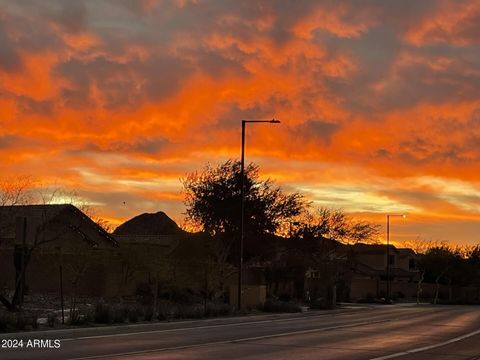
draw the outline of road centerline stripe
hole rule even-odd
[[[191,330],[202,329],[209,329],[225,327],[234,327],[246,325],[258,324],[277,323],[294,321],[299,320],[308,320],[313,319],[322,318],[326,316],[325,314],[318,314],[320,315],[315,315],[282,319],[271,319],[252,321],[232,323],[225,324],[209,325],[186,327],[167,329],[149,330],[132,332],[112,334],[97,335],[85,336],[80,336],[62,339],[62,341],[89,340],[98,338],[121,337],[132,336],[146,334],[165,333],[170,332]],[[380,320],[383,322],[384,320]]]
[[[83,360],[96,359],[143,354],[149,353],[170,351],[187,349],[212,345],[239,343],[259,340],[293,335],[297,335],[316,332],[329,331],[339,329],[388,322],[392,321],[389,319],[383,319],[385,320],[367,321],[349,324],[305,330],[266,335],[262,336],[230,340],[226,340],[204,343],[161,348],[154,349],[150,349],[128,352],[109,354],[72,358],[67,360]]]
[[[392,354],[374,358],[369,360],[384,360],[391,359],[411,354],[429,350],[444,346],[466,339],[476,335],[480,334],[480,329],[466,334],[461,336],[444,341],[439,343],[421,347],[413,349],[403,351]]]

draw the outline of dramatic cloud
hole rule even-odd
[[[191,171],[240,156],[240,119],[277,118],[283,122],[279,125],[259,124],[247,127],[247,160],[260,164],[264,175],[277,180],[285,189],[304,191],[318,206],[336,206],[383,224],[385,213],[402,211],[411,214],[394,235],[404,240],[418,237],[473,243],[478,241],[474,225],[480,225],[480,81],[480,4],[470,1],[311,1],[291,2],[268,0],[258,2],[186,0],[159,1],[147,0],[81,1],[44,0],[0,1],[0,170],[3,175],[30,174],[45,183],[57,183],[77,190],[86,199],[97,206],[98,213],[117,223],[142,211],[165,210],[181,223],[183,208],[179,178]]]

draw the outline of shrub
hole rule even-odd
[[[290,294],[286,293],[281,293],[280,295],[279,293],[278,300],[285,302],[288,302],[292,300],[292,298]]]
[[[25,314],[27,313],[20,312],[15,315],[17,315],[16,330],[27,330],[37,329],[38,327],[38,318],[37,314],[33,313]]]
[[[128,307],[127,307],[123,305],[117,305],[113,307],[112,315],[114,324],[115,323],[123,323],[128,319],[129,311]]]
[[[69,324],[79,326],[83,325],[87,325],[91,323],[96,322],[95,320],[95,316],[91,311],[87,311],[81,315],[79,311],[74,312],[74,317],[70,318],[68,322]]]
[[[177,304],[194,304],[202,300],[197,294],[196,296],[195,292],[191,289],[185,288],[181,288],[174,286],[165,288],[161,291],[159,295],[160,299],[167,300]]]
[[[102,302],[98,303],[97,303],[95,308],[94,315],[94,322],[104,324],[109,324],[113,323],[113,312],[111,306]]]
[[[0,312],[0,331],[5,332],[23,330],[30,330],[38,328],[38,315],[35,313],[26,313],[22,312],[16,313]]]
[[[292,313],[301,312],[301,307],[297,304],[293,302],[289,302],[277,300],[267,300],[260,309],[266,312],[281,312]]]
[[[233,314],[234,310],[234,309],[231,305],[227,304],[219,303],[208,303],[206,309],[205,316],[209,317],[210,316],[214,316],[212,317],[219,316],[224,316]]]
[[[17,320],[15,314],[7,312],[0,312],[0,332],[7,332],[16,330],[17,324]]]
[[[199,305],[181,305],[177,307],[175,317],[180,318],[184,318],[195,319],[202,318],[204,315],[204,311],[203,306]]]
[[[161,301],[158,305],[158,309],[157,307],[158,312],[157,319],[160,320],[167,320],[175,315],[175,307],[171,305],[167,302],[165,301]]]
[[[72,308],[69,313],[68,324],[73,325],[79,325],[80,317],[80,315],[78,309],[73,310]]]
[[[101,302],[96,305],[93,317],[94,322],[99,323],[106,324],[119,323],[123,323],[127,321],[132,322],[138,322],[142,315],[142,311],[140,307],[136,306],[130,306],[122,304],[112,305]]]
[[[135,294],[139,302],[143,305],[152,305],[153,303],[153,298],[154,298],[150,287],[147,282],[144,282],[137,284],[135,292]]]
[[[142,315],[142,311],[140,307],[136,306],[129,306],[131,307],[127,307],[127,317],[129,322],[134,323],[138,322]]]
[[[49,327],[55,327],[55,325],[59,323],[58,315],[54,312],[51,312],[47,314],[47,323]]]
[[[332,301],[324,298],[318,298],[311,301],[310,306],[311,309],[331,309],[335,308],[336,304],[333,304]]]
[[[144,315],[143,317],[145,321],[152,321],[154,316],[154,310],[152,306],[148,306],[144,308]]]

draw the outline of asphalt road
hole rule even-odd
[[[480,359],[480,307],[458,306],[412,306],[386,305],[327,312],[311,312],[303,314],[235,318],[185,322],[165,323],[156,325],[67,331],[59,331],[25,336],[9,334],[9,340],[24,338],[24,349],[0,349],[0,359],[49,359],[133,359],[137,360],[156,359],[231,359],[265,360],[340,359],[356,360],[371,359],[381,360],[392,359],[426,359],[433,360]],[[25,348],[29,338],[59,340],[60,349]]]

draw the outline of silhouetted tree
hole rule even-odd
[[[288,281],[294,283],[295,297],[303,297],[305,275],[308,270],[312,270],[323,287],[318,294],[311,294],[313,301],[317,297],[323,297],[321,306],[333,306],[335,302],[336,286],[340,279],[340,268],[349,268],[348,261],[355,261],[349,257],[349,253],[341,250],[344,245],[360,242],[368,242],[377,238],[379,226],[363,221],[359,221],[354,219],[338,209],[322,208],[313,213],[304,213],[300,221],[292,224],[288,240],[284,242],[283,249],[278,256],[271,261],[268,274],[270,280],[273,284],[273,293],[279,287],[275,282]]]
[[[420,258],[419,265],[425,272],[425,278],[426,282],[432,282],[436,285],[433,303],[437,304],[439,297],[440,284],[448,285],[451,288],[452,284],[458,282],[458,270],[462,260],[458,251],[446,245],[440,245],[428,249],[424,255]],[[451,301],[451,290],[449,292],[449,298]]]
[[[23,304],[26,286],[26,273],[33,254],[42,246],[60,239],[68,233],[77,232],[84,220],[83,216],[79,218],[78,223],[65,224],[49,216],[45,208],[33,225],[28,223],[33,220],[28,219],[26,226],[30,226],[33,233],[31,243],[15,245],[13,256],[16,275],[14,291],[10,300],[5,293],[0,293],[0,302],[10,311],[21,310]],[[27,205],[38,204],[43,205],[55,203],[57,198],[70,199],[70,203],[74,203],[78,197],[76,193],[57,188],[49,189],[45,192],[38,191],[34,192],[37,183],[27,176],[10,178],[0,182],[0,206],[3,218],[0,218],[0,233],[6,228],[3,228],[17,218],[18,205]],[[76,295],[76,287],[81,277],[84,273],[91,256],[84,251],[91,251],[79,247],[76,258],[70,267],[74,276],[72,280],[73,289],[72,296],[73,311],[75,311]],[[86,211],[92,210],[89,206],[83,202],[79,205]],[[5,281],[0,281],[3,289]]]
[[[28,204],[32,199],[31,190],[34,182],[29,176],[18,176],[7,179],[0,180],[0,206],[2,209],[2,217],[0,217],[0,234],[6,229],[11,218],[15,217],[15,206]],[[17,269],[15,288],[15,292],[11,302],[9,301],[4,293],[0,293],[0,302],[10,311],[16,310],[16,306],[21,300],[19,294],[23,294],[25,287],[24,274]],[[5,283],[4,278],[0,282],[0,286],[4,287]],[[22,254],[22,250],[20,250],[20,255]],[[0,248],[0,252],[4,249]],[[19,255],[17,251],[16,255]]]
[[[184,187],[186,211],[186,222],[212,236],[222,236],[224,249],[229,254],[236,250],[232,248],[234,241],[239,238],[241,206],[241,165],[239,161],[229,160],[217,167],[207,166],[200,172],[189,173],[186,177],[181,180]],[[265,253],[270,246],[266,241],[265,234],[275,234],[283,224],[293,221],[304,209],[306,204],[300,193],[286,194],[269,179],[260,179],[258,166],[250,163],[245,169],[245,221],[244,225],[245,237],[245,259],[251,258]]]

